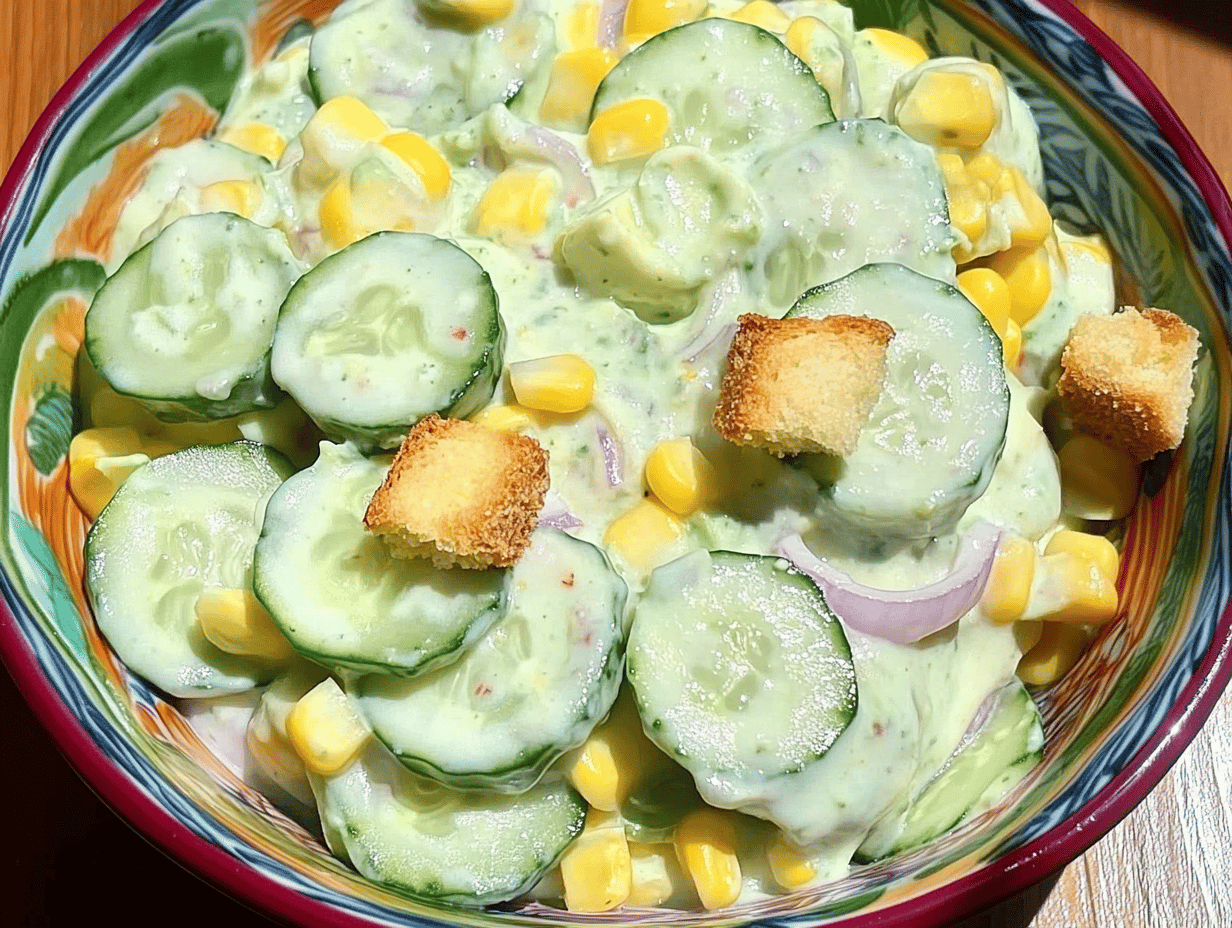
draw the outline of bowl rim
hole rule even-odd
[[[1038,838],[956,880],[876,912],[825,923],[840,926],[876,926],[942,925],[975,914],[1036,884],[1065,867],[1100,840],[1154,790],[1201,729],[1232,678],[1232,600],[1224,603],[1210,646],[1159,726],[1131,761],[1076,812]],[[372,921],[316,897],[309,897],[249,868],[239,867],[228,852],[180,824],[176,818],[146,797],[88,733],[82,723],[61,699],[26,642],[9,604],[16,593],[6,572],[0,573],[0,659],[26,702],[72,768],[120,818],[170,858],[241,903],[272,918],[310,928],[371,927]],[[1174,110],[1144,71],[1070,0],[1034,0],[1090,44],[1152,118],[1200,192],[1224,241],[1232,244],[1232,202],[1220,178]],[[113,55],[169,0],[142,0],[85,59],[47,104],[0,183],[0,229],[13,222],[17,192],[24,188],[37,160],[72,101]],[[1219,476],[1226,507],[1232,508],[1232,484],[1227,470]]]

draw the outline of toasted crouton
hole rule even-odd
[[[1119,448],[1142,462],[1162,451],[1176,448],[1182,441],[1193,392],[1193,368],[1199,345],[1197,331],[1171,312],[1150,308],[1140,311],[1128,307],[1111,316],[1082,315],[1074,325],[1061,360],[1062,373],[1057,388],[1077,429]]]
[[[845,456],[853,451],[860,433],[884,385],[887,347],[895,332],[886,322],[862,316],[833,315],[819,319],[807,318],[774,319],[748,313],[739,318],[739,328],[730,347],[713,421],[716,430],[732,443],[762,447],[779,456],[802,452],[824,452]]]
[[[528,546],[549,486],[548,453],[531,437],[490,429],[467,421],[430,415],[413,428],[401,445],[386,478],[371,500],[364,517],[365,527],[383,537],[396,556],[429,558],[437,567],[489,568],[513,566]]]

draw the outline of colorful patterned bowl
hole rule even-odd
[[[1105,630],[1077,668],[1041,698],[1048,738],[1045,762],[998,808],[919,851],[859,871],[840,883],[712,915],[657,916],[653,921],[722,926],[755,920],[778,925],[939,926],[1029,886],[1081,853],[1147,794],[1185,747],[1212,708],[1230,675],[1229,546],[1232,511],[1227,455],[1232,385],[1228,331],[1232,292],[1232,209],[1212,170],[1157,92],[1131,62],[1063,0],[854,0],[865,25],[911,26],[933,52],[968,54],[997,63],[1031,104],[1040,122],[1050,202],[1061,219],[1106,234],[1141,302],[1173,308],[1199,329],[1204,344],[1189,435],[1165,484],[1128,520],[1122,576],[1129,615]],[[97,50],[45,113],[0,191],[0,366],[12,388],[0,489],[9,515],[0,547],[4,600],[11,617],[0,621],[0,652],[20,688],[76,767],[120,814],[197,872],[258,908],[308,926],[556,924],[651,921],[617,915],[583,918],[538,908],[487,913],[434,909],[373,886],[331,857],[313,837],[240,782],[202,745],[176,709],[119,665],[91,621],[82,592],[82,542],[87,523],[66,493],[65,455],[73,419],[73,357],[80,344],[85,303],[99,285],[117,203],[131,190],[152,150],[206,133],[248,62],[261,60],[299,19],[321,20],[337,0],[150,0]]]

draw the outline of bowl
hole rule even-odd
[[[88,523],[67,494],[66,450],[73,422],[74,364],[86,301],[100,282],[112,207],[155,146],[176,144],[207,132],[247,62],[263,59],[301,19],[320,21],[334,4],[313,0],[245,4],[227,0],[150,0],[112,34],[50,104],[0,189],[0,361],[11,389],[2,481],[9,528],[0,543],[5,619],[0,625],[0,654],[19,688],[77,770],[120,815],[186,866],[259,910],[304,926],[632,923],[941,926],[1028,887],[1077,857],[1141,801],[1196,734],[1232,674],[1228,552],[1232,496],[1227,461],[1232,384],[1228,330],[1232,293],[1232,209],[1211,168],[1155,89],[1127,57],[1064,0],[937,0],[933,4],[854,2],[883,26],[902,18],[931,51],[970,55],[997,63],[1037,114],[1052,213],[1076,228],[1104,233],[1122,264],[1125,287],[1143,304],[1170,307],[1200,331],[1203,345],[1187,437],[1164,483],[1126,522],[1121,583],[1128,614],[1104,629],[1074,670],[1038,696],[1048,739],[1043,763],[998,806],[922,849],[858,870],[839,883],[714,913],[578,916],[538,907],[487,912],[436,908],[369,884],[331,856],[316,838],[239,780],[200,740],[175,707],[123,667],[102,639],[86,607],[82,584],[82,540]]]

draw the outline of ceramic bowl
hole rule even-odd
[[[1047,725],[1044,762],[999,807],[918,851],[861,870],[837,884],[712,914],[574,916],[540,908],[479,912],[439,909],[408,900],[365,881],[327,853],[316,839],[243,784],[203,746],[177,710],[115,660],[88,613],[82,590],[82,544],[87,522],[68,497],[65,456],[73,421],[73,372],[86,302],[100,283],[115,208],[156,146],[179,143],[207,132],[247,62],[262,60],[297,21],[326,16],[331,0],[150,0],[109,38],[52,102],[0,190],[0,366],[10,386],[0,488],[8,516],[0,547],[6,619],[0,623],[2,658],[34,709],[78,770],[122,816],[192,869],[257,908],[305,926],[559,924],[655,921],[724,926],[755,920],[776,925],[939,926],[1029,886],[1079,855],[1146,795],[1199,729],[1230,675],[1228,436],[1232,387],[1228,332],[1232,292],[1232,209],[1213,172],[1157,91],[1126,57],[1064,0],[855,1],[866,23],[910,27],[933,53],[965,54],[996,63],[1031,105],[1040,124],[1049,200],[1056,215],[1082,230],[1099,230],[1123,262],[1126,285],[1142,303],[1173,308],[1199,330],[1203,344],[1189,433],[1164,484],[1127,520],[1121,581],[1128,614],[1105,629],[1074,671],[1039,697]]]

